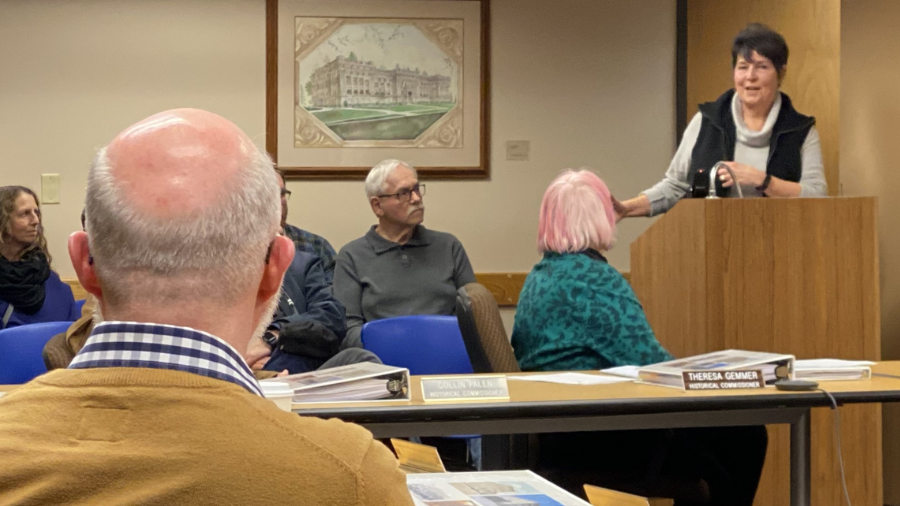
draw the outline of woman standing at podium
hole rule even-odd
[[[702,104],[686,128],[681,142],[663,180],[634,198],[621,202],[614,201],[617,218],[656,215],[667,211],[689,192],[698,170],[708,171],[722,160],[730,167],[735,176],[744,196],[793,197],[821,197],[827,195],[819,136],[813,117],[803,115],[795,110],[789,97],[779,90],[787,70],[788,48],[783,36],[764,25],[753,23],[736,35],[732,47],[733,75],[734,86],[715,101]],[[725,169],[719,168],[717,176],[720,195],[737,196],[732,177]]]
[[[567,171],[552,181],[543,198],[539,218],[538,249],[544,255],[526,279],[518,301],[512,337],[514,351],[522,371],[595,370],[624,365],[644,366],[674,358],[657,340],[634,293],[622,275],[607,263],[604,254],[612,245],[616,227],[611,195],[602,180],[589,170]],[[646,496],[675,498],[677,506],[700,504],[712,506],[752,506],[767,449],[767,433],[764,426],[542,434],[537,472],[576,494],[585,482]]]

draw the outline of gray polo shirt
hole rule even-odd
[[[334,295],[346,306],[347,334],[341,348],[362,346],[360,335],[364,322],[392,317],[421,314],[442,315],[453,315],[457,288],[476,281],[473,270],[463,246],[452,234],[428,230],[423,225],[418,225],[409,241],[402,245],[383,238],[372,227],[364,236],[345,245],[338,254],[334,279]]]

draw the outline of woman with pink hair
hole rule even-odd
[[[537,249],[544,255],[526,279],[517,305],[512,343],[522,371],[594,370],[623,365],[642,366],[674,358],[656,339],[639,302],[626,279],[605,260],[604,253],[613,246],[616,223],[610,192],[601,179],[590,170],[566,170],[551,183],[541,201]],[[542,434],[537,472],[574,493],[581,494],[584,482],[647,496],[674,498],[676,506],[704,505],[752,506],[766,453],[767,435],[765,427],[730,427],[720,428],[563,433]]]
[[[609,190],[600,178],[589,170],[567,170],[555,179],[546,190],[540,209],[538,249],[544,256],[529,275],[523,287],[517,307],[512,342],[522,370],[594,370],[623,365],[645,365],[674,359],[656,340],[632,288],[618,271],[607,263],[604,254],[614,243],[616,223]]]

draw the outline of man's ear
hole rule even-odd
[[[257,299],[262,302],[267,301],[280,290],[284,275],[293,260],[295,252],[295,244],[288,238],[280,235],[275,237],[270,246],[270,250],[267,261],[264,267],[263,274],[260,284]]]
[[[86,291],[99,299],[102,297],[102,293],[89,247],[88,237],[86,233],[82,231],[78,231],[71,234],[67,241],[68,250],[76,275],[81,285]]]
[[[370,197],[370,205],[375,215],[380,218],[384,215],[384,211],[381,207],[381,199],[377,197]]]

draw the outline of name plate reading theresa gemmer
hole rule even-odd
[[[750,389],[765,388],[765,382],[763,374],[761,370],[730,370],[728,371],[683,371],[684,391],[711,390]]]
[[[509,395],[507,381],[505,376],[447,376],[445,377],[422,377],[421,382],[424,401],[492,400],[509,400]]]

